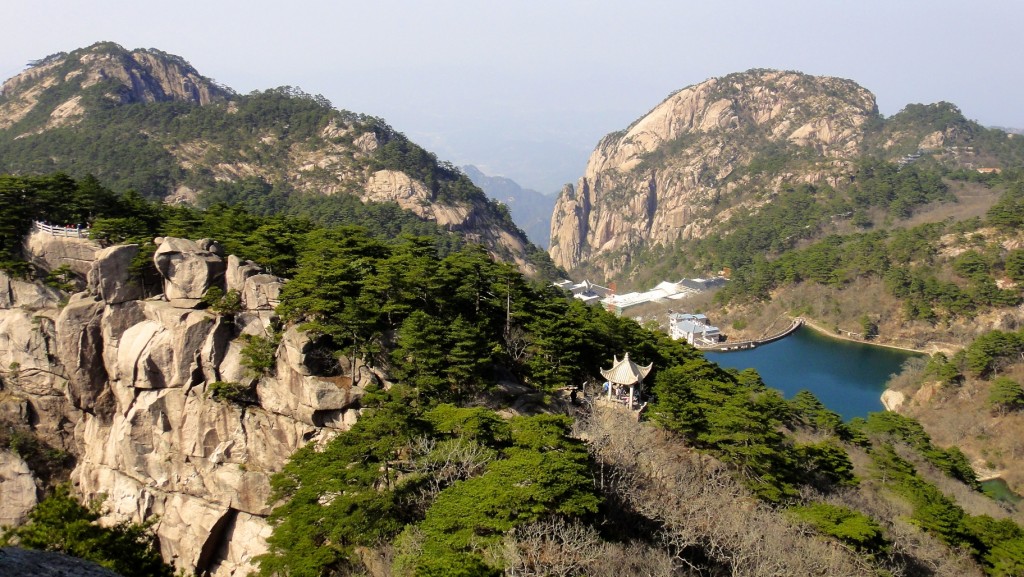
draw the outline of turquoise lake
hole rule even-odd
[[[803,326],[791,335],[778,341],[748,350],[732,352],[705,353],[707,358],[723,367],[740,369],[755,368],[768,386],[782,391],[786,398],[790,398],[802,389],[809,390],[830,409],[838,413],[846,420],[883,409],[880,397],[890,377],[899,372],[902,364],[915,353],[830,338]]]

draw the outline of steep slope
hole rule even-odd
[[[36,225],[24,244],[26,259],[53,273],[65,265],[85,274],[84,290],[71,295],[8,274],[0,279],[0,444],[18,452],[0,471],[38,473],[24,438],[73,454],[75,492],[87,498],[105,494],[111,520],[152,518],[166,559],[190,574],[244,575],[262,550],[261,571],[273,575],[304,567],[309,574],[410,572],[496,574],[505,569],[551,575],[568,562],[592,575],[669,574],[682,563],[708,575],[777,573],[847,575],[896,572],[907,566],[928,566],[935,575],[971,575],[1023,559],[1011,540],[1024,537],[1020,527],[999,520],[1007,513],[949,477],[974,485],[974,474],[958,454],[926,447],[923,456],[950,470],[914,473],[922,457],[899,452],[869,427],[858,434],[806,392],[787,402],[751,372],[723,372],[686,345],[522,279],[509,265],[491,262],[476,246],[442,259],[418,238],[393,247],[350,228],[312,231],[304,238],[295,275],[287,282],[225,252],[218,241],[161,237],[152,254],[136,245],[97,246],[93,241]],[[571,439],[570,419],[537,411],[585,409],[595,399],[564,394],[569,386],[590,382],[606,360],[624,349],[656,367],[650,416],[664,431],[636,422],[636,414],[595,411]],[[36,219],[65,204],[82,205],[85,195],[52,198],[53,179],[19,179],[18,188],[36,187]],[[18,520],[32,501],[19,486],[0,483],[0,513]],[[247,251],[262,237],[227,234],[223,244]],[[969,510],[937,492],[952,487],[974,503]],[[233,211],[215,207],[204,216],[240,223]],[[175,226],[205,219],[174,209]],[[17,443],[3,440],[10,430],[25,432]],[[143,258],[156,277],[136,274]],[[847,520],[864,529],[851,534]]]
[[[240,96],[202,76],[181,58],[152,49],[128,51],[113,43],[101,43],[71,52],[51,55],[4,84],[0,104],[0,172],[41,174],[62,171],[78,177],[92,173],[108,186],[174,202],[197,203],[216,190],[219,199],[247,199],[250,210],[298,212],[300,205],[315,217],[327,218],[341,211],[324,208],[325,197],[353,197],[365,203],[394,203],[422,220],[486,246],[491,253],[532,273],[544,259],[505,213],[454,167],[414,144],[379,119],[334,109],[326,99],[287,87]]]
[[[550,253],[555,263],[570,270],[582,267],[610,278],[626,273],[653,248],[669,249],[678,243],[729,231],[722,225],[736,215],[755,214],[786,189],[806,183],[841,191],[851,183],[861,161],[870,158],[887,161],[924,159],[944,166],[979,168],[1019,164],[1023,147],[1004,133],[988,130],[965,119],[952,104],[912,105],[890,119],[880,117],[873,94],[849,80],[770,70],[754,70],[705,81],[673,94],[625,130],[608,135],[598,144],[577,187],[567,186],[560,195],[552,220]]]

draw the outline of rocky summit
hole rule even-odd
[[[755,204],[743,198],[737,205],[729,197],[754,179],[742,170],[773,147],[795,148],[816,159],[813,167],[799,177],[810,180],[828,178],[842,172],[845,161],[857,155],[866,133],[865,125],[878,116],[875,98],[869,91],[848,80],[769,70],[756,70],[708,80],[676,92],[625,130],[605,136],[591,155],[585,173],[576,186],[568,185],[561,192],[552,218],[550,255],[556,264],[570,270],[589,262],[609,276],[624,270],[633,254],[642,247],[704,236],[731,212],[723,207]]]

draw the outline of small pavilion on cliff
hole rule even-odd
[[[612,402],[619,401],[631,409],[638,407],[642,392],[643,380],[652,369],[653,363],[643,367],[630,360],[628,353],[620,360],[613,356],[613,366],[607,370],[603,369],[599,370],[606,381],[605,385],[608,400]]]

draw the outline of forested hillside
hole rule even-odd
[[[727,575],[732,574],[925,575],[1018,574],[1024,565],[1024,532],[1009,514],[977,490],[977,480],[961,452],[936,448],[913,420],[889,414],[847,424],[805,392],[787,401],[751,371],[727,372],[704,359],[697,350],[597,308],[589,308],[472,246],[459,247],[427,237],[378,238],[355,226],[329,227],[290,217],[265,217],[218,205],[205,210],[168,206],[109,190],[90,180],[59,176],[2,178],[1,236],[7,274],[50,281],[68,292],[79,282],[65,271],[45,271],[20,260],[19,239],[32,219],[84,220],[98,239],[145,242],[158,234],[215,238],[229,250],[287,275],[269,336],[239,335],[243,361],[255,377],[247,382],[204,382],[185,392],[244,408],[261,404],[259,381],[276,370],[275,355],[290,355],[279,340],[286,330],[299,329],[311,338],[303,353],[319,374],[343,378],[361,364],[375,375],[359,400],[360,418],[349,429],[304,446],[273,478],[270,549],[258,559],[261,574],[497,575],[506,572],[537,575]],[[564,393],[569,386],[592,391],[599,370],[624,351],[641,364],[653,363],[651,397],[642,423],[630,411],[597,407],[589,395],[573,403]],[[238,295],[211,289],[203,301],[226,324],[239,315]],[[152,259],[141,257],[132,272],[151,288]]]
[[[895,410],[920,420],[942,444],[961,446],[979,469],[1000,477],[1017,493],[1024,489],[1024,447],[1020,433],[1024,428],[1024,393],[1021,386],[1024,369],[1021,359],[1024,348],[1024,333],[1019,329],[987,331],[952,355],[937,353],[929,359],[908,365],[888,387],[899,393]]]
[[[288,86],[239,95],[198,74],[184,59],[155,50],[129,51],[113,43],[99,43],[90,47],[47,57],[5,83],[0,98],[0,173],[42,176],[61,171],[75,178],[93,177],[105,186],[176,204],[208,206],[222,202],[243,207],[258,215],[297,215],[323,224],[366,223],[370,219],[394,230],[400,228],[444,228],[485,247],[499,257],[538,274],[554,274],[549,260],[513,223],[507,208],[489,200],[458,168],[417,145],[379,118],[337,109],[325,98]]]

